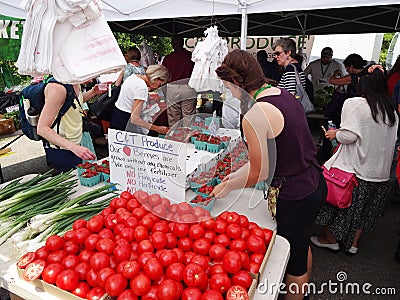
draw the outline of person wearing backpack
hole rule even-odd
[[[87,148],[80,145],[82,137],[82,103],[97,95],[107,92],[107,90],[100,90],[97,84],[87,92],[82,93],[81,89],[79,84],[72,85],[55,82],[49,82],[44,89],[45,102],[38,121],[37,128],[37,134],[45,140],[44,145],[47,163],[52,165],[58,172],[67,171],[73,168],[84,160],[92,160],[96,158],[95,154]],[[52,125],[58,117],[60,111],[67,99],[70,95],[68,91],[71,91],[75,96],[71,106],[61,118],[56,126]]]

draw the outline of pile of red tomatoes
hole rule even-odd
[[[24,278],[29,281],[38,278],[85,299],[99,299],[106,293],[120,300],[137,299],[181,300],[198,299],[237,299],[233,297],[238,294],[238,290],[247,291],[252,283],[254,275],[258,273],[272,235],[272,230],[261,228],[246,217],[235,212],[224,212],[213,219],[208,212],[200,207],[193,208],[187,203],[171,204],[169,200],[156,194],[150,195],[142,191],[138,191],[133,195],[123,191],[119,197],[113,199],[108,207],[99,214],[86,221],[82,219],[75,220],[72,229],[61,236],[54,235],[48,238],[44,246],[34,252],[27,252],[16,265],[24,269]]]

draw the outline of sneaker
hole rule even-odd
[[[311,238],[310,239],[313,244],[318,247],[328,249],[330,251],[335,252],[339,251],[339,243],[329,243],[331,244],[325,243],[320,243],[317,236],[311,236]]]
[[[358,250],[358,247],[350,246],[352,247],[348,249],[346,253],[349,255],[352,255],[350,256],[357,254]]]

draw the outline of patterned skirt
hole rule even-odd
[[[322,207],[316,219],[316,224],[321,225],[327,225],[338,241],[342,242],[344,245],[346,250],[350,248],[354,239],[356,230],[361,229],[365,232],[372,232],[375,228],[378,217],[382,216],[384,210],[386,197],[389,190],[389,182],[370,182],[357,178],[358,184],[353,190],[352,199],[352,203],[350,207],[345,209],[341,209],[333,206],[325,202]]]

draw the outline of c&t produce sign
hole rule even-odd
[[[174,199],[184,201],[185,197],[186,173],[186,144],[139,134],[115,130],[110,129],[108,133],[110,170],[110,181],[113,183],[118,183],[121,190],[127,190],[133,193],[137,190],[143,190],[149,193],[157,193],[170,199]]]

